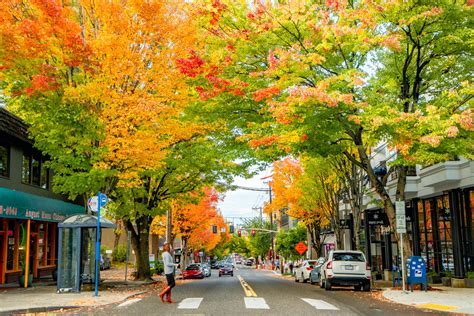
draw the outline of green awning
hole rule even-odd
[[[48,198],[9,189],[4,188],[0,188],[0,217],[6,218],[25,219],[29,219],[41,221],[60,222],[72,215],[79,214],[85,214],[85,207],[55,199]]]

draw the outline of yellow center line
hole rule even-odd
[[[245,280],[239,275],[238,278],[240,282],[247,297],[257,297],[256,293],[255,292]]]

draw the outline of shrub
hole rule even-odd
[[[158,274],[162,274],[164,271],[164,264],[162,262],[158,261],[156,261],[155,264],[155,266],[153,270],[152,268],[153,272],[153,273]]]
[[[113,250],[112,254],[112,258],[114,262],[125,262],[127,253],[127,249],[125,245],[119,245]]]
[[[474,272],[467,272],[467,278],[472,279],[474,279]]]

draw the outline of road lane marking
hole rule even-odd
[[[252,297],[245,297],[244,299],[246,308],[249,309],[270,309],[268,305],[266,303],[264,298]]]
[[[203,299],[204,298],[186,298],[181,301],[178,306],[178,309],[198,309]]]
[[[242,286],[247,297],[255,297],[257,296],[255,292],[245,280],[239,275],[238,278]]]
[[[301,298],[302,300],[319,310],[340,310],[335,306],[322,300],[313,299],[307,298]]]
[[[117,306],[119,308],[127,306],[133,304],[142,300],[143,299],[137,298],[133,299],[131,299],[122,303]]]

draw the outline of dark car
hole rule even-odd
[[[325,261],[325,258],[321,257],[322,258],[319,258],[311,271],[310,270],[309,280],[311,284],[319,284],[320,280],[320,273],[321,268]]]
[[[221,277],[223,275],[228,275],[233,276],[233,266],[231,265],[225,265],[219,269],[219,277]]]
[[[202,269],[199,265],[189,265],[182,273],[183,279],[187,279],[198,278],[203,279],[204,277],[204,273]]]
[[[212,260],[210,265],[211,267],[211,269],[218,269],[219,267],[219,262],[216,260]]]

